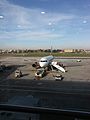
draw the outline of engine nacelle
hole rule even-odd
[[[36,64],[32,64],[32,67],[36,67]]]
[[[36,69],[40,68],[40,66],[36,61],[33,65],[32,63],[32,67],[36,68]]]

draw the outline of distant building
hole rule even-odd
[[[90,50],[85,50],[86,53],[90,53]]]
[[[0,50],[0,55],[2,52],[2,50]]]
[[[77,52],[78,53],[86,51],[83,49],[64,49],[64,52],[68,53],[72,53],[73,51],[73,53]]]
[[[79,52],[84,52],[86,50],[82,49],[74,49],[74,52],[81,53]]]
[[[64,53],[64,50],[59,50],[60,53]]]
[[[74,49],[64,49],[65,54],[66,53],[70,53],[74,52]]]

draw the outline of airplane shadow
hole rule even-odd
[[[7,79],[9,75],[11,75],[15,70],[21,68],[19,67],[23,67],[27,65],[9,65],[7,66],[6,66],[4,70],[1,72],[0,73],[0,80],[5,79]]]

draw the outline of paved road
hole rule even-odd
[[[43,89],[41,90],[45,89],[50,91],[52,91],[50,90],[55,91],[70,92],[77,93],[75,92],[79,93],[83,93],[87,94],[88,93],[89,95],[90,91],[90,82],[81,82],[77,81],[79,82],[65,81],[56,81],[46,80],[48,81],[42,80],[37,80],[23,79],[15,79],[17,80],[13,79],[9,79],[7,80],[3,80],[0,84],[0,88],[3,84],[3,86],[5,85],[10,87],[13,86],[22,89],[28,89],[26,90],[33,89],[37,89],[35,88],[39,89]]]
[[[56,108],[63,109],[79,110],[86,111],[90,111],[90,83],[80,82],[74,82],[56,81],[52,81],[52,82],[48,80],[49,81],[42,81],[30,80],[26,80],[20,79],[16,81],[15,79],[10,80],[10,79],[6,81],[0,85],[1,92],[4,99],[7,97],[7,99],[10,99],[11,97],[18,96],[26,96],[31,95],[35,97],[36,98],[40,99],[39,104],[39,106],[44,107]],[[1,103],[3,100],[2,98],[2,100]]]

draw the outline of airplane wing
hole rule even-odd
[[[59,70],[63,72],[66,72],[64,68],[57,64],[57,62],[53,62],[51,63],[52,65],[53,66]]]

